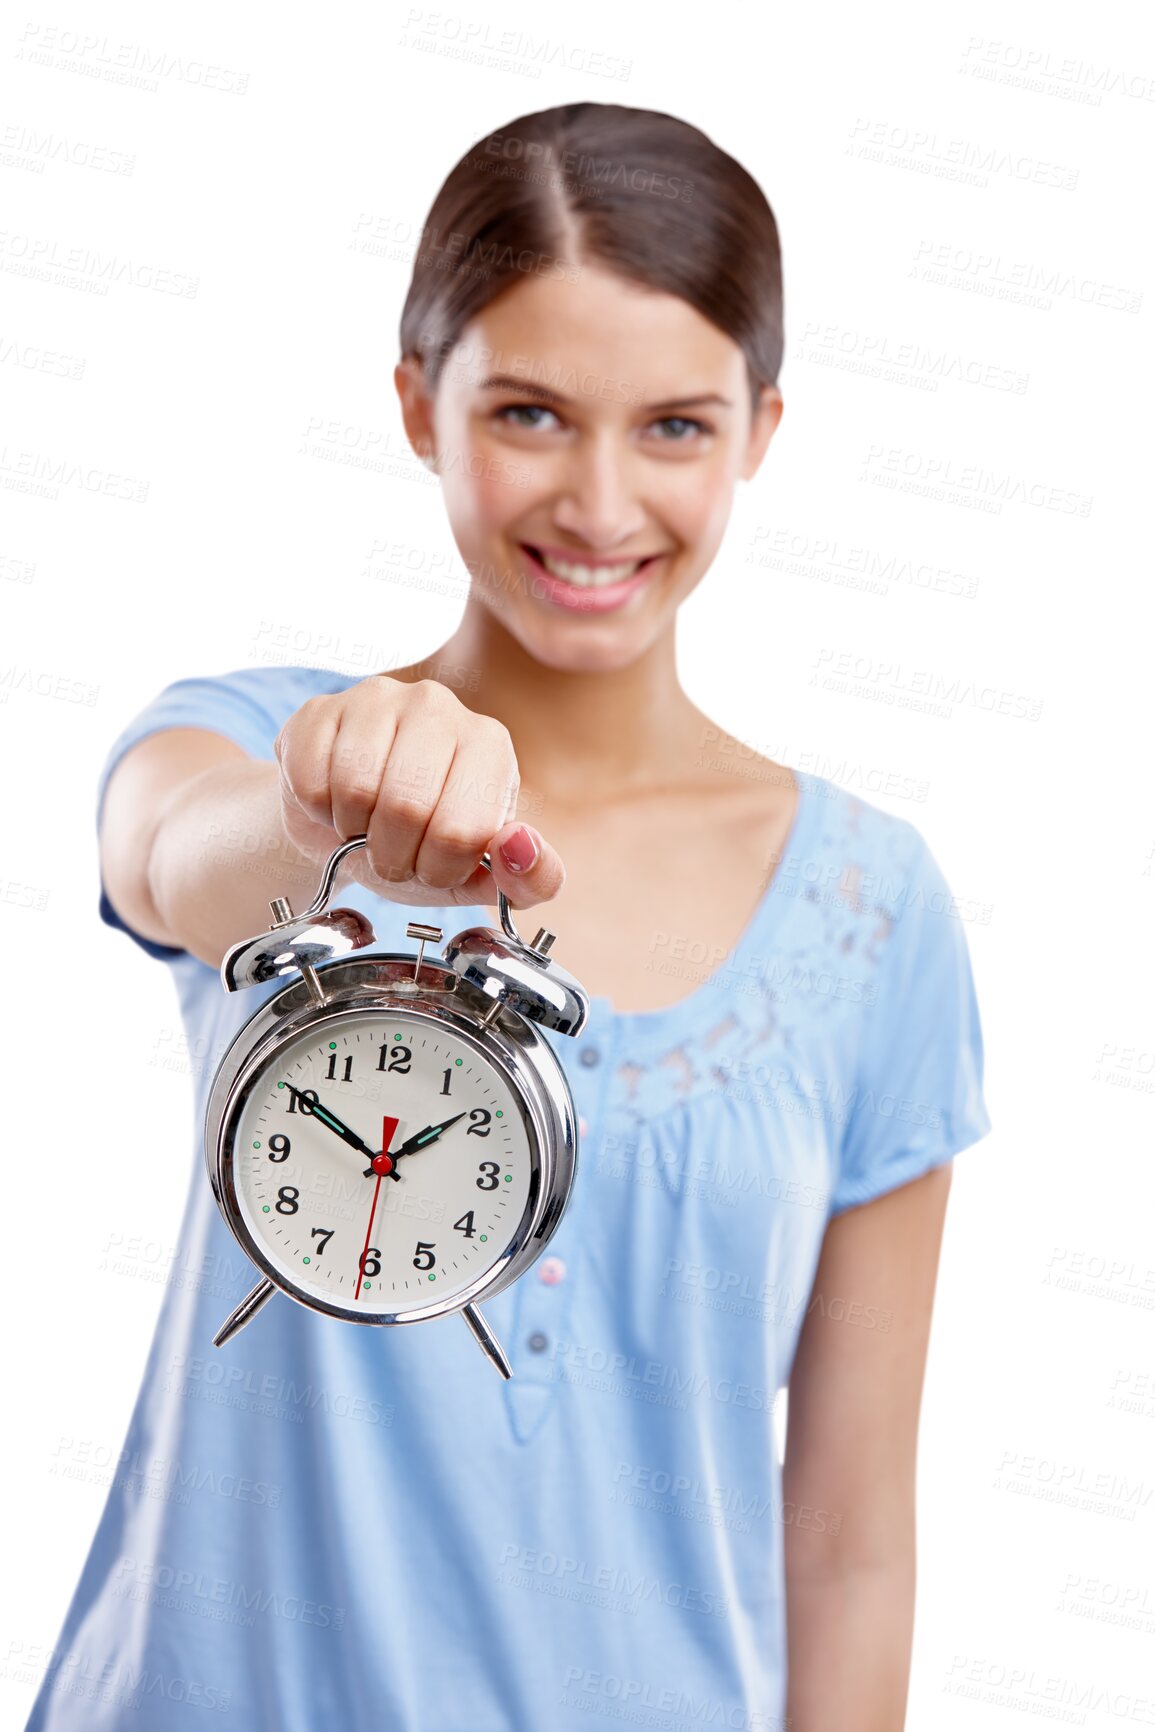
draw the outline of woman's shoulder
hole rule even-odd
[[[799,792],[794,837],[869,859],[879,865],[911,859],[925,843],[915,819],[879,803],[883,800],[914,804],[926,799],[926,784],[882,773],[867,775],[855,764],[838,765],[835,780],[835,766],[819,752],[797,754],[795,762],[778,761],[712,724],[708,744],[700,753],[695,766],[704,784],[734,791],[749,817],[781,804],[796,782]]]
[[[882,772],[870,775],[851,762],[835,764],[819,752],[796,753],[794,762],[776,760],[710,721],[695,766],[703,788],[730,793],[736,823],[759,827],[781,810],[795,783],[799,790],[794,819],[768,863],[768,878],[776,875],[782,887],[844,901],[867,900],[874,906],[895,906],[908,898],[910,877],[937,870],[917,819],[894,809],[890,802],[918,805],[926,798],[926,784]]]
[[[230,732],[231,727],[241,726],[246,736],[241,742],[254,751],[259,740],[271,750],[272,742],[284,723],[310,696],[343,692],[364,676],[300,664],[267,664],[233,667],[214,674],[200,673],[181,677],[167,685],[150,706],[150,712]]]
[[[957,913],[958,898],[952,895],[944,872],[917,819],[884,807],[879,801],[816,770],[799,768],[795,772],[811,805],[811,825],[798,825],[805,841],[794,870],[810,875],[815,894],[872,917],[883,916],[889,925],[897,925],[908,911],[920,908],[928,912]]]
[[[832,845],[840,845],[849,852],[882,864],[910,859],[926,844],[915,818],[883,804],[861,788],[803,765],[794,766],[794,772],[802,786],[804,798],[809,798],[818,808],[822,832]]]
[[[760,790],[746,810],[755,820],[765,804],[777,808],[786,789],[797,783],[798,799],[793,822],[767,862],[767,880],[784,893],[862,913],[887,911],[896,916],[912,896],[912,885],[931,879],[937,888],[941,874],[917,821],[884,805],[867,792],[810,765],[804,756],[793,764],[778,762],[743,747],[740,760],[748,790]]]
[[[272,706],[287,699],[296,699],[298,704],[313,695],[335,693],[349,688],[366,676],[303,664],[266,663],[237,667],[214,676],[199,676],[243,692]]]

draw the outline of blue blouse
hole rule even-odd
[[[656,1727],[776,1728],[786,1705],[784,1510],[775,1426],[828,1219],[938,1166],[987,1133],[981,1033],[963,924],[938,865],[915,826],[807,772],[789,842],[752,918],[730,955],[673,1007],[624,1015],[599,996],[579,1037],[549,1032],[581,1113],[578,1175],[568,1209],[546,1253],[527,1275],[483,1307],[514,1368],[502,1381],[458,1315],[401,1329],[356,1327],[277,1296],[222,1350],[212,1334],[259,1277],[217,1212],[200,1144],[206,1096],[231,1036],[280,983],[227,995],[214,968],[125,927],[101,888],[100,915],[173,971],[196,1085],[188,1191],[175,1260],[114,1482],[29,1721],[28,1732],[184,1729],[218,1713],[244,1732],[315,1732],[326,1726],[410,1732],[585,1732],[599,1714]],[[97,816],[112,769],[132,743],[163,727],[212,728],[267,761],[282,723],[310,696],[356,683],[332,671],[267,666],[171,683],[120,732],[100,773]],[[381,949],[407,951],[410,909],[351,884],[337,899],[369,914]],[[447,936],[489,918],[484,907],[421,910]],[[684,979],[694,960],[671,952],[668,965]],[[836,1529],[836,1515],[814,1510],[808,1524]]]

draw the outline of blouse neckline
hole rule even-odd
[[[669,1006],[639,1011],[620,1011],[607,995],[589,993],[590,1013],[586,1026],[599,1026],[620,1035],[626,1047],[657,1035],[665,1037],[707,1017],[717,1001],[732,994],[744,957],[781,924],[797,896],[797,886],[787,887],[781,875],[789,858],[809,845],[822,803],[812,773],[791,767],[798,784],[798,803],[774,871],[736,943],[715,970],[690,993]],[[484,922],[488,918],[484,904],[455,912],[477,913]],[[548,924],[548,904],[544,904],[538,924]],[[564,943],[559,944],[559,959],[564,967]]]

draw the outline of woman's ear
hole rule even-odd
[[[782,397],[776,386],[763,385],[760,390],[758,403],[753,413],[749,438],[740,479],[751,480],[756,473],[764,457],[770,441],[780,422],[784,406]]]
[[[402,359],[394,369],[394,379],[400,400],[403,422],[408,440],[417,457],[429,468],[435,469],[437,465],[432,399],[420,359],[414,355]]]

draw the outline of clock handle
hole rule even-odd
[[[460,1312],[486,1355],[505,1379],[512,1379],[512,1369],[500,1344],[490,1327],[475,1304],[470,1303],[464,1306]]]
[[[320,914],[326,907],[332,892],[337,869],[343,859],[352,851],[367,844],[367,835],[363,834],[346,840],[331,855],[323,871],[320,886],[311,905],[297,920],[305,922]],[[498,886],[498,907],[503,930],[507,936],[520,944],[525,944],[514,924],[508,899]],[[481,855],[480,864],[492,874],[493,869],[488,849]]]

